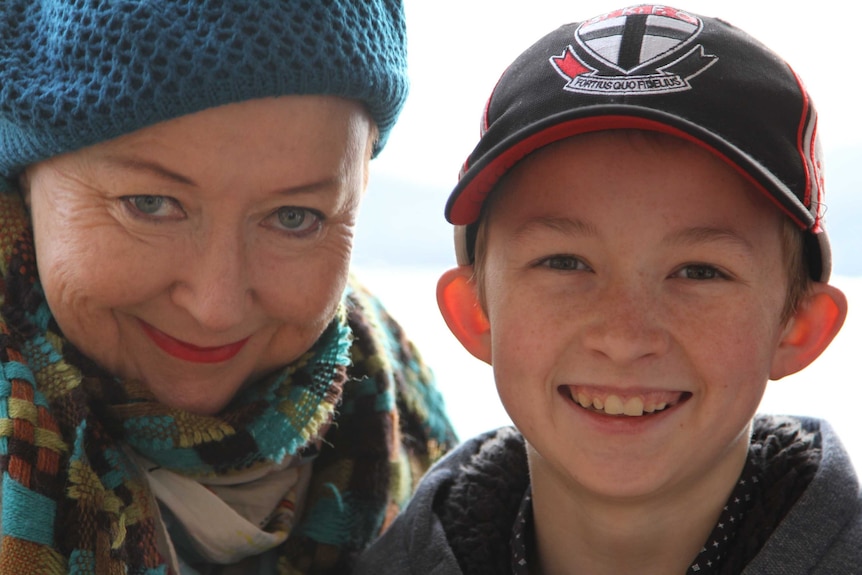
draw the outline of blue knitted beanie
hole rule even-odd
[[[12,178],[34,162],[126,134],[155,123],[232,102],[290,94],[328,94],[362,101],[380,129],[375,155],[381,150],[407,96],[405,25],[401,0],[4,0],[0,6],[0,177]]]

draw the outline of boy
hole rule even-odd
[[[724,22],[661,6],[637,6],[557,29],[528,49],[503,73],[486,106],[481,139],[467,161],[445,212],[455,226],[459,267],[443,274],[437,299],[449,327],[471,354],[493,365],[498,392],[518,431],[500,430],[469,441],[430,472],[407,510],[364,558],[359,573],[541,573],[547,574],[862,573],[862,504],[857,477],[829,424],[810,418],[754,416],[766,383],[805,368],[825,349],[843,324],[847,305],[844,295],[829,283],[829,246],[821,217],[823,192],[815,113],[804,87],[788,66],[760,43]]]

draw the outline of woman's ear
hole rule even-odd
[[[486,315],[481,306],[473,279],[473,266],[460,266],[444,273],[438,281],[437,288],[437,299],[439,308],[448,327],[468,352],[486,363],[491,364],[490,325]]]
[[[816,282],[788,321],[786,325],[774,357],[769,378],[775,380],[800,371],[814,361],[826,348],[838,333],[844,322],[847,312],[847,301],[845,295],[839,289],[826,283]]]

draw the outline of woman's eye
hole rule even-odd
[[[169,197],[154,195],[134,195],[121,198],[127,206],[135,215],[150,218],[177,218],[182,217],[182,211],[175,200]]]
[[[721,279],[727,277],[723,273],[713,266],[700,264],[686,265],[677,272],[676,271],[675,277],[679,277],[684,279],[699,280],[704,280]]]
[[[552,269],[566,271],[589,270],[589,266],[580,259],[576,257],[567,255],[555,255],[544,259],[541,264]]]
[[[302,235],[316,231],[320,227],[323,217],[315,211],[310,209],[290,206],[278,208],[275,215],[279,227],[294,234]]]

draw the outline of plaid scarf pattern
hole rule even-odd
[[[319,449],[303,516],[279,551],[279,574],[343,572],[405,501],[422,472],[456,441],[427,368],[393,322],[369,293],[351,285],[336,317],[312,349],[276,374],[246,388],[218,416],[201,416],[160,405],[140,383],[115,379],[79,353],[63,337],[48,308],[38,280],[31,232],[26,211],[17,193],[0,193],[0,312],[0,492],[2,496],[2,538],[0,542],[0,574],[119,574],[166,575],[171,572],[157,542],[157,503],[127,453],[130,448],[156,463],[193,479],[227,475]]]

